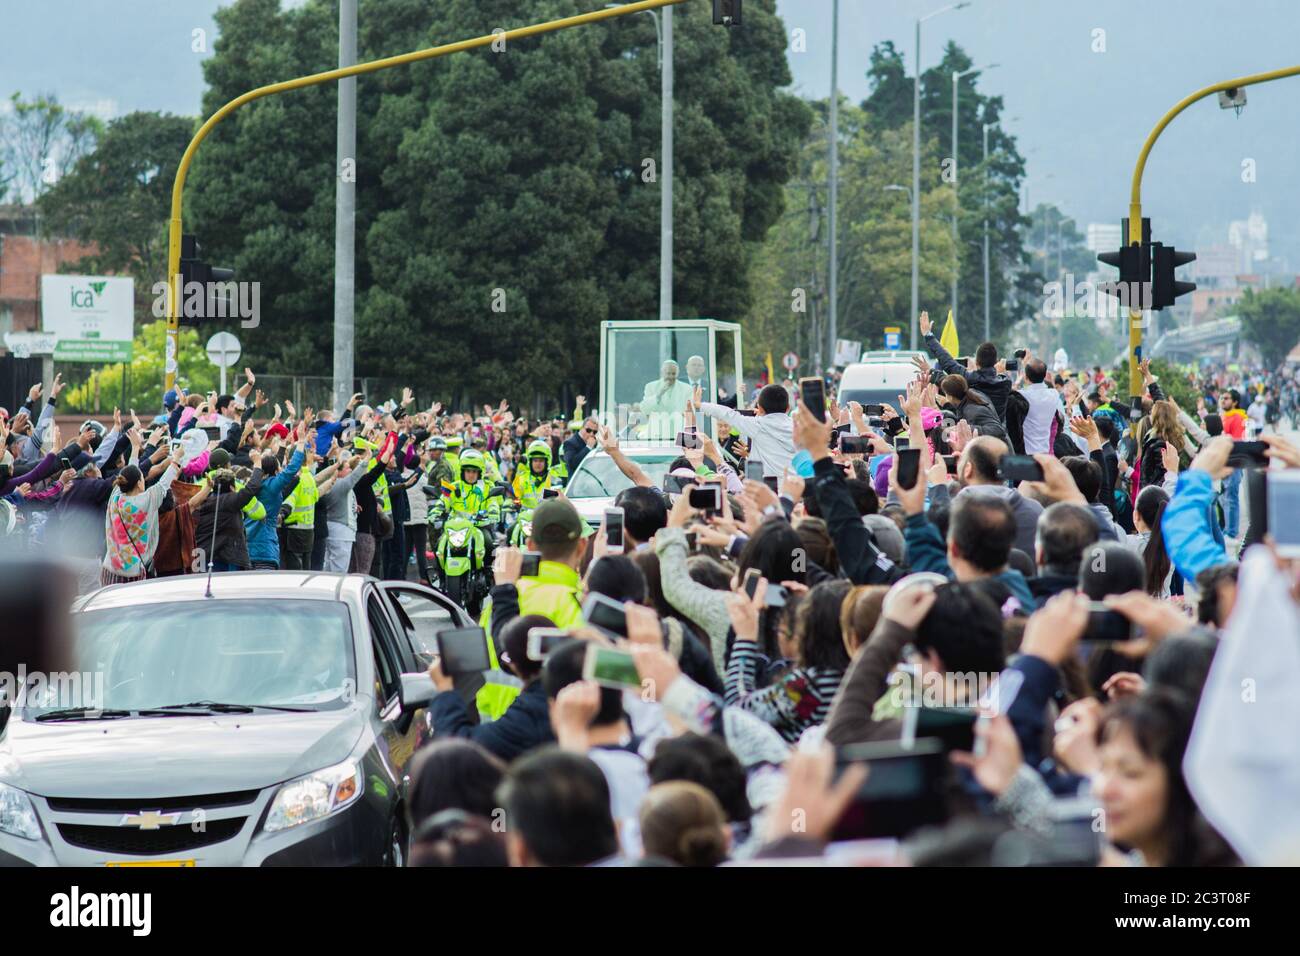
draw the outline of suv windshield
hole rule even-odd
[[[345,603],[319,600],[233,600],[207,601],[201,600],[96,610],[74,615],[77,637],[72,676],[80,676],[80,700],[70,700],[59,686],[32,687],[23,712],[28,720],[80,708],[119,713],[205,702],[186,710],[225,712],[225,705],[316,710],[342,708],[354,695],[356,680],[351,627]]]
[[[583,461],[565,490],[567,498],[615,496],[623,490],[632,487],[632,483],[618,468],[615,462],[607,454],[588,455]],[[669,466],[676,459],[675,455],[647,457],[632,455],[630,457],[657,486],[661,486]]]

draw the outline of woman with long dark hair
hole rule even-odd
[[[726,703],[749,711],[767,722],[788,742],[795,743],[804,731],[827,720],[831,703],[848,667],[849,659],[840,634],[840,610],[851,585],[844,578],[823,581],[808,592],[795,614],[793,641],[795,666],[765,687],[758,680],[762,660],[757,641],[759,634],[757,607],[742,592],[732,598],[730,606],[736,637],[726,677]]]
[[[993,405],[981,392],[970,387],[965,377],[957,374],[949,374],[940,381],[940,391],[946,400],[941,399],[954,413],[958,420],[966,420],[976,433],[1007,440],[1007,434]]]
[[[1172,689],[1154,688],[1144,693],[1121,699],[1110,706],[1102,718],[1098,733],[1099,770],[1094,779],[1094,790],[1102,801],[1108,837],[1112,845],[1131,854],[1134,862],[1149,866],[1223,865],[1234,862],[1231,852],[1200,814],[1183,775],[1183,760],[1191,731],[1195,709],[1192,699]]]
[[[1170,597],[1173,574],[1173,567],[1164,542],[1161,525],[1165,509],[1170,499],[1168,494],[1159,486],[1149,485],[1142,489],[1134,505],[1132,516],[1136,533],[1121,536],[1123,545],[1141,557],[1145,568],[1145,591],[1153,597],[1164,599]]]

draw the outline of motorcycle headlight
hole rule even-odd
[[[264,828],[268,832],[278,831],[322,818],[355,802],[363,792],[363,780],[359,763],[355,761],[348,761],[312,773],[283,784],[272,802]]]
[[[25,792],[6,784],[0,783],[0,831],[24,838],[34,840],[40,838],[41,832],[36,812],[28,796]]]
[[[464,545],[468,536],[468,529],[461,529],[449,533],[449,540],[452,546],[456,547],[460,547]]]

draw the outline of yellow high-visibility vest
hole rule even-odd
[[[315,509],[319,494],[314,476],[305,469],[299,471],[299,480],[288,500],[292,509],[284,523],[288,526],[309,530],[314,528]]]

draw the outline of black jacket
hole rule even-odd
[[[1049,598],[1063,591],[1076,589],[1078,585],[1078,575],[1066,575],[1055,573],[1045,573],[1041,573],[1027,581],[1031,594],[1037,599],[1040,607]]]
[[[971,395],[983,394],[972,388],[965,398],[954,409],[958,419],[967,421],[978,435],[994,437],[1005,441],[1007,437],[1006,431],[998,414],[990,402],[984,403],[974,400]]]
[[[855,584],[891,583],[903,575],[901,570],[876,546],[871,532],[864,524],[848,488],[845,476],[830,457],[815,461],[812,489],[835,546],[842,570],[846,577]]]
[[[937,360],[940,372],[944,374],[959,374],[966,378],[970,386],[975,388],[987,397],[993,406],[999,420],[1005,420],[1007,399],[1013,389],[1013,382],[1009,377],[993,368],[977,368],[973,371],[969,372],[950,355],[932,333],[925,337],[925,344],[931,355]]]
[[[207,561],[231,564],[244,569],[251,567],[243,521],[242,509],[257,495],[263,479],[263,472],[259,468],[254,470],[249,481],[239,491],[217,494],[215,490],[203,501],[195,515],[195,544],[207,557]],[[214,524],[216,529],[215,547],[213,543]]]
[[[466,705],[458,693],[449,690],[437,694],[428,707],[435,739],[458,737],[471,740],[507,762],[526,752],[554,740],[549,717],[548,702],[541,679],[530,682],[497,721],[476,725],[471,722]]]
[[[575,473],[579,465],[592,449],[587,446],[580,433],[571,436],[565,440],[561,448],[563,461],[570,477]]]

